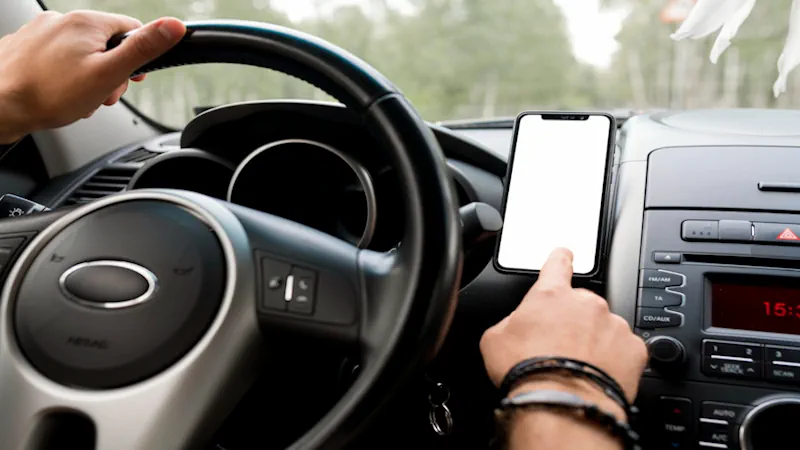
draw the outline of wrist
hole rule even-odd
[[[619,421],[627,423],[627,415],[624,409],[616,402],[609,397],[598,387],[592,383],[586,380],[554,374],[544,374],[539,376],[533,377],[520,383],[511,390],[508,397],[510,398],[525,392],[541,390],[555,390],[574,394],[579,396],[584,400],[594,404],[604,411],[616,417]]]
[[[554,410],[519,408],[510,415],[506,424],[510,449],[520,449],[529,448],[531,442],[537,442],[537,447],[545,450],[569,448],[591,448],[595,450],[617,450],[623,447],[618,439],[591,423]],[[620,421],[627,422],[625,410],[593,384],[585,380],[554,374],[543,374],[520,383],[510,391],[508,398],[527,392],[543,390],[555,390],[574,394],[579,396],[586,401],[596,405],[605,412],[611,414]]]
[[[2,77],[0,77],[0,145],[12,144],[22,138],[32,130],[28,123],[24,118],[20,104],[18,100],[20,96],[12,87],[2,82]]]

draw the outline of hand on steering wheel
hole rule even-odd
[[[177,19],[164,18],[143,26],[140,21],[126,16],[92,11],[75,11],[64,15],[51,11],[41,13],[15,33],[0,39],[0,109],[0,144],[13,142],[26,134],[40,129],[60,127],[91,115],[102,105],[112,105],[118,101],[127,89],[130,74],[176,45],[185,34],[185,26]],[[111,51],[105,51],[110,37],[133,30],[138,30],[124,44]],[[142,80],[141,76],[133,78],[136,82]]]

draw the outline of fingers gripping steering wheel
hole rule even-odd
[[[37,438],[40,420],[54,412],[75,413],[93,423],[97,450],[191,448],[203,442],[255,378],[262,346],[278,345],[283,332],[358,345],[364,357],[358,380],[325,417],[293,445],[297,448],[339,447],[356,435],[395,385],[416,371],[436,352],[446,332],[455,304],[461,263],[460,230],[454,197],[440,148],[428,128],[404,98],[382,75],[361,60],[322,40],[286,28],[249,22],[189,22],[187,36],[170,52],[139,70],[138,74],[191,63],[240,63],[278,70],[318,86],[358,113],[397,170],[407,216],[401,246],[385,254],[361,249],[303,225],[190,192],[173,190],[133,191],[107,197],[64,214],[56,212],[0,222],[0,236],[34,236],[10,270],[0,304],[0,440],[5,448],[21,448]],[[311,297],[311,308],[294,311],[281,302],[283,283],[304,280]],[[260,329],[273,331],[264,339]]]

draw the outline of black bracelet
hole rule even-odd
[[[591,422],[604,430],[620,441],[626,450],[641,450],[639,443],[640,436],[626,423],[621,421],[612,415],[604,411],[594,404],[588,402],[576,395],[560,391],[547,391],[543,390],[523,393],[512,398],[505,398],[501,401],[498,415],[520,408],[530,408],[551,409],[571,412],[573,416]]]
[[[585,379],[592,382],[624,410],[630,421],[638,411],[635,406],[631,405],[620,385],[604,371],[591,364],[567,358],[539,357],[523,361],[514,366],[506,375],[500,387],[501,396],[506,397],[514,386],[521,380],[528,377],[544,373],[561,372],[576,377]]]

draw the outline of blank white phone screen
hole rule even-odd
[[[594,269],[600,221],[611,120],[605,116],[590,116],[585,120],[560,120],[544,119],[539,115],[524,115],[519,123],[505,207],[504,220],[497,257],[497,264],[505,269],[539,271],[550,253],[557,247],[566,247],[574,253],[573,269],[575,274],[590,274]]]

